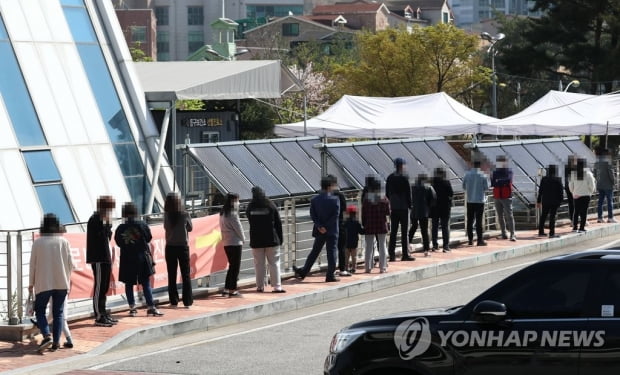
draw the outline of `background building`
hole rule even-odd
[[[494,18],[494,13],[499,12],[508,15],[523,15],[536,17],[540,16],[540,12],[530,12],[530,8],[534,5],[534,1],[530,0],[447,0],[454,14],[455,24],[460,27],[467,28],[482,21]]]

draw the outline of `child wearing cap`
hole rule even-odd
[[[347,218],[344,224],[346,235],[345,263],[350,265],[348,266],[350,273],[355,273],[357,261],[357,249],[360,234],[363,234],[363,229],[361,223],[357,219],[357,207],[353,205],[349,205],[346,210],[347,214]]]

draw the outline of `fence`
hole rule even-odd
[[[26,299],[29,274],[29,261],[33,235],[39,228],[32,228],[18,231],[0,231],[0,315],[5,324],[10,320],[14,322],[23,320],[24,304]],[[311,196],[297,196],[273,200],[280,209],[283,227],[283,243],[281,249],[281,265],[283,274],[291,274],[293,265],[302,265],[312,247],[312,223],[309,212],[309,204]],[[252,253],[247,240],[242,252],[240,282],[252,281],[255,277]],[[464,194],[456,194],[454,201],[451,222],[451,230],[465,229]],[[530,206],[521,204],[517,196],[515,200],[515,219],[524,213],[523,220],[517,220],[517,228],[522,229],[532,227],[532,217],[537,217],[536,210]],[[69,300],[67,317],[88,317],[92,309],[92,301],[89,299]],[[222,288],[226,270],[193,280],[194,287]],[[485,207],[485,218],[484,222],[485,232],[495,227],[495,213],[491,197]],[[360,190],[344,191],[348,204],[360,204]],[[126,304],[123,296],[114,296],[108,299],[108,306],[115,307]],[[67,226],[67,232],[83,232],[85,228],[84,222]],[[214,214],[220,207],[207,207],[194,212],[195,215]],[[243,213],[241,219],[247,239],[249,238],[249,225]],[[323,253],[318,259],[314,269],[318,269],[327,263]],[[558,213],[560,219],[568,219],[568,212],[565,204]],[[153,291],[161,299],[167,296],[166,291],[160,288]],[[596,199],[592,199],[589,210],[590,214],[596,210]],[[162,217],[155,216],[147,218],[149,222],[157,222]],[[615,195],[613,203],[617,206],[619,196]],[[363,252],[358,252],[358,260],[363,259]],[[364,247],[362,235],[360,246]],[[115,221],[116,225],[121,221]]]

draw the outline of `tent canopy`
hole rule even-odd
[[[620,134],[620,95],[616,94],[600,95],[601,96],[550,91],[550,92],[521,112],[503,119],[492,122],[483,128],[483,132],[487,134],[506,135],[536,135],[540,136],[577,135],[589,134],[593,135]]]
[[[383,97],[365,97],[344,95],[341,99],[320,115],[306,121],[306,135],[325,136],[336,138],[361,137],[366,138],[400,138],[450,135],[476,133],[480,132],[480,126],[496,119],[477,112],[460,103],[441,91],[440,93],[406,97],[387,98]],[[287,137],[304,136],[304,122],[290,124],[276,125],[275,133],[280,136]]]
[[[290,91],[302,91],[303,87],[290,71],[277,60],[253,60],[249,61],[182,61],[160,62],[135,62],[135,68],[148,101],[165,101],[191,99],[218,100],[257,98],[278,98],[284,93]]]

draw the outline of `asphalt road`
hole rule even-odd
[[[538,256],[523,257],[442,276],[310,308],[211,331],[195,333],[154,343],[129,350],[118,351],[72,364],[70,368],[105,372],[118,371],[176,374],[322,374],[322,367],[333,334],[341,328],[354,322],[392,313],[432,307],[462,305],[498,281],[526,266],[544,257],[572,252],[588,248],[610,247],[620,240],[619,236],[612,238],[607,238]],[[58,373],[58,369],[49,368],[50,372]]]

